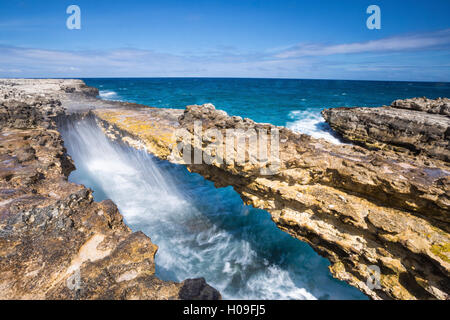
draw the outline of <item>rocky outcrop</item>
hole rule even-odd
[[[421,98],[416,98],[400,100],[395,100],[391,105],[392,107],[397,108],[410,110],[414,110],[428,113],[433,114],[438,114],[443,115],[450,116],[450,99],[446,98],[438,98],[434,100],[423,97]]]
[[[370,108],[335,108],[323,110],[322,115],[332,128],[348,140],[367,147],[377,149],[401,151],[416,155],[424,155],[450,162],[450,100],[446,98],[433,100],[422,98],[414,98],[416,99],[398,100],[394,101],[390,107]]]
[[[67,177],[75,168],[70,157],[66,154],[61,137],[52,119],[57,116],[64,116],[66,109],[57,98],[61,94],[75,94],[79,97],[96,93],[94,89],[85,87],[79,80],[75,82],[60,80],[61,87],[52,90],[48,88],[43,96],[27,92],[31,80],[23,80],[23,90],[21,80],[1,80],[0,85],[0,237],[0,299],[220,299],[220,294],[202,279],[190,279],[180,283],[160,280],[155,275],[154,257],[158,248],[141,232],[132,232],[124,223],[121,215],[112,201],[108,200],[98,203],[93,200],[92,191],[83,186],[68,182]],[[42,81],[44,87],[55,86],[55,80]],[[40,80],[33,80],[38,92]]]
[[[186,164],[189,170],[199,173],[220,187],[231,185],[248,205],[268,210],[278,227],[295,237],[310,244],[316,251],[330,260],[330,271],[336,278],[344,280],[375,299],[448,299],[450,294],[449,212],[450,204],[450,170],[448,163],[426,153],[421,154],[399,153],[392,147],[375,150],[353,145],[336,145],[279,127],[230,116],[211,105],[189,106],[184,110],[160,109],[118,102],[107,102],[58,89],[50,96],[60,101],[65,113],[79,113],[94,118],[110,138],[148,151],[163,159],[180,164],[189,150],[188,158],[195,158],[192,154],[202,154],[201,164]],[[0,264],[0,277],[17,281],[2,280],[0,286],[13,297],[18,297],[42,284],[31,279],[49,279],[45,276],[33,278],[36,272],[47,272],[32,262],[56,261],[49,271],[59,286],[43,285],[48,297],[67,297],[67,280],[61,280],[60,274],[65,275],[81,262],[80,275],[90,275],[82,281],[88,283],[83,298],[105,297],[104,287],[113,288],[112,292],[130,297],[144,297],[159,289],[158,297],[218,297],[203,281],[187,281],[182,284],[160,282],[151,273],[139,273],[145,260],[152,264],[150,257],[138,249],[135,272],[128,269],[136,238],[142,243],[146,236],[129,232],[111,203],[94,203],[89,192],[68,199],[81,187],[69,183],[64,179],[72,168],[63,152],[58,152],[59,160],[35,173],[26,174],[26,161],[38,166],[46,163],[41,152],[26,149],[13,157],[25,160],[17,166],[9,157],[5,162],[13,166],[9,173],[3,173],[2,209],[1,218],[2,230],[14,230],[1,247],[12,252]],[[234,139],[248,138],[248,131],[273,134],[279,141],[278,157],[267,159],[260,158],[254,143],[247,143],[243,162],[230,155],[237,153],[237,145],[229,149],[224,145],[223,161],[217,156],[218,144],[217,132],[225,136],[230,129],[236,129]],[[29,218],[13,205],[21,194],[27,202],[38,197],[34,219]],[[43,174],[49,180],[53,169],[64,182],[63,187],[39,185]],[[28,244],[34,241],[34,233],[51,240],[41,250],[27,251]],[[56,208],[63,204],[55,216],[44,210],[35,215],[36,209],[45,208],[47,203]],[[11,265],[19,266],[31,282],[21,282]],[[58,251],[53,246],[58,240],[68,247]],[[379,285],[373,282],[374,270],[380,270]],[[63,238],[68,227],[74,244]],[[14,138],[11,132],[19,129],[8,129],[7,134],[0,139]],[[417,112],[424,115],[423,111],[389,108],[401,112]],[[42,225],[49,228],[45,235],[37,231]],[[216,132],[216,136],[204,135],[210,129]],[[272,151],[272,140],[263,140]],[[123,279],[134,289],[122,287]],[[30,188],[14,193],[28,183]],[[21,144],[31,140],[18,137]],[[30,237],[26,237],[26,230],[33,230]],[[440,119],[444,115],[427,113]],[[16,181],[21,181],[18,186],[9,186]],[[7,141],[2,150],[13,144]],[[149,239],[145,247],[151,252]],[[40,258],[30,257],[36,251]],[[58,132],[46,130],[53,133],[60,140]],[[38,156],[39,161],[27,160]],[[353,122],[363,121],[356,116]],[[440,145],[436,137],[433,143]]]
[[[195,136],[195,123],[201,120],[201,132],[214,128],[225,136],[226,130],[235,129],[278,131],[280,144],[278,168],[273,174],[261,173],[271,163],[251,161],[255,154],[254,144],[248,144],[245,161],[241,164],[225,152],[223,161],[213,160],[206,164],[187,164],[188,169],[214,181],[217,187],[232,185],[247,204],[269,211],[278,227],[295,237],[310,244],[315,250],[330,260],[330,270],[334,276],[358,288],[374,299],[448,299],[450,291],[449,220],[450,196],[450,168],[443,162],[431,159],[416,159],[392,152],[380,152],[368,150],[357,146],[331,144],[326,141],[293,132],[285,128],[256,123],[249,119],[231,117],[210,105],[186,107],[176,123],[156,116],[169,110],[143,108],[131,110],[126,108],[94,110],[93,114],[109,137],[137,147],[145,146],[148,151],[164,159],[178,163],[184,146],[189,145],[193,154],[197,151],[214,159],[217,139],[210,137],[184,140],[176,133],[183,129]],[[381,271],[380,287],[374,287],[367,281],[376,267]]]
[[[55,98],[67,100],[68,99],[94,98],[98,96],[99,89],[87,86],[82,80],[72,79],[0,79],[1,95],[1,99],[11,99],[15,98],[26,99],[33,99],[46,97],[51,98]],[[68,92],[72,95],[67,95]]]

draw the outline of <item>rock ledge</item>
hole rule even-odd
[[[154,257],[158,249],[143,232],[133,232],[124,224],[122,216],[112,201],[93,202],[92,190],[67,181],[68,176],[75,168],[71,159],[66,153],[61,137],[55,126],[54,117],[64,117],[71,102],[82,99],[88,104],[98,92],[95,88],[89,88],[80,80],[0,80],[0,289],[0,299],[220,299],[220,294],[202,279],[190,279],[180,283],[160,280],[155,275]]]

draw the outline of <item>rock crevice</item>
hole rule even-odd
[[[68,176],[75,168],[71,159],[67,154],[54,121],[55,117],[64,117],[67,110],[64,101],[69,93],[74,100],[98,94],[97,89],[86,87],[81,81],[61,80],[1,80],[0,85],[0,274],[0,299],[220,299],[220,294],[202,279],[190,279],[183,282],[162,281],[155,276],[155,256],[157,248],[146,235],[140,232],[133,232],[124,224],[122,216],[112,201],[94,202],[91,190],[68,181]]]

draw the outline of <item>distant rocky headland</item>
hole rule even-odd
[[[373,299],[448,299],[450,295],[450,165],[450,101],[446,98],[432,100],[421,98],[394,101],[391,106],[375,108],[341,108],[325,109],[322,114],[332,128],[350,144],[337,145],[280,127],[231,116],[209,104],[201,106],[187,106],[184,110],[155,108],[137,104],[97,99],[98,90],[87,86],[80,80],[60,80],[2,79],[0,87],[0,299],[219,299],[221,294],[202,279],[189,279],[179,283],[159,280],[155,275],[154,257],[157,247],[141,232],[131,232],[112,201],[94,202],[91,189],[67,181],[68,176],[75,167],[63,144],[56,123],[84,118],[94,120],[110,139],[146,150],[161,159],[179,163],[174,157],[174,147],[179,143],[175,131],[182,129],[195,135],[195,122],[201,121],[203,130],[253,129],[279,132],[279,169],[272,175],[261,174],[261,166],[251,161],[186,164],[187,168],[214,182],[217,187],[233,186],[245,203],[268,211],[280,229],[309,244],[316,252],[329,259],[333,276],[354,286]],[[190,145],[191,150],[206,151],[216,142],[212,139]],[[378,286],[371,286],[367,280],[374,276],[373,265],[380,271]]]

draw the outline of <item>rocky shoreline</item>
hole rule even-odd
[[[330,270],[335,277],[348,282],[374,299],[427,299],[432,298],[447,299],[449,287],[448,233],[449,191],[449,168],[445,162],[428,158],[414,158],[388,151],[379,152],[348,145],[339,146],[304,135],[295,133],[285,128],[279,128],[281,145],[280,150],[281,169],[276,175],[268,176],[259,174],[261,167],[250,162],[239,164],[234,162],[208,165],[188,165],[189,170],[199,173],[220,187],[231,185],[241,196],[245,203],[268,211],[279,228],[308,243],[319,253],[331,260]],[[249,119],[231,117],[209,105],[189,106],[183,111],[176,111],[178,122],[164,120],[155,115],[163,111],[143,109],[105,109],[92,111],[100,125],[111,139],[117,139],[136,147],[145,145],[147,150],[163,159],[174,161],[172,157],[173,146],[178,143],[170,132],[184,128],[193,133],[195,120],[202,120],[203,129],[257,128],[274,129],[272,125],[255,123]],[[371,275],[369,267],[375,265],[381,269],[381,289],[371,289],[367,284],[367,280]],[[210,143],[204,142],[201,146],[191,145],[192,149],[200,148],[205,151]]]
[[[220,294],[202,279],[189,279],[180,283],[160,280],[155,275],[154,257],[158,248],[141,232],[133,232],[124,224],[122,216],[113,202],[109,200],[98,202],[93,201],[92,190],[67,181],[68,176],[75,168],[71,159],[66,153],[60,134],[56,129],[55,118],[66,116],[68,102],[66,94],[79,101],[93,99],[98,93],[97,89],[86,87],[82,81],[60,80],[1,80],[0,85],[0,234],[0,299],[220,299]]]
[[[373,299],[448,299],[450,294],[449,219],[450,197],[450,169],[448,163],[448,100],[398,101],[391,107],[324,110],[323,115],[332,127],[346,138],[361,145],[336,145],[279,127],[230,116],[211,105],[189,106],[184,110],[151,108],[129,103],[103,101],[95,98],[98,92],[78,80],[2,80],[0,120],[2,131],[0,136],[2,161],[11,165],[1,170],[0,183],[1,192],[0,238],[2,257],[0,261],[0,284],[4,298],[29,297],[46,287],[47,294],[37,298],[74,298],[64,285],[72,264],[80,265],[83,282],[91,284],[80,298],[106,297],[106,292],[117,292],[109,298],[177,298],[190,281],[180,284],[163,282],[153,276],[152,270],[154,247],[145,235],[129,232],[112,202],[94,203],[88,189],[67,182],[67,176],[74,168],[50,119],[75,114],[84,117],[93,117],[110,138],[137,147],[145,146],[147,151],[162,159],[174,162],[174,146],[179,143],[173,133],[183,128],[194,135],[194,121],[202,120],[203,130],[249,129],[280,130],[280,168],[275,175],[262,175],[260,166],[250,161],[187,165],[188,169],[214,181],[217,187],[232,185],[247,204],[267,210],[278,227],[295,237],[310,244],[317,252],[331,260],[330,270],[334,276],[356,287]],[[199,290],[184,290],[200,298],[217,298],[219,293],[199,280],[191,285]],[[20,101],[42,94],[54,102],[14,106],[11,98],[21,92]],[[372,276],[370,266],[377,266],[381,272],[380,287],[370,287],[366,280]],[[141,255],[117,256],[120,243],[130,243],[129,250],[146,251]],[[50,141],[53,149],[42,151],[36,146],[30,151],[30,146],[45,144],[34,138],[40,135]],[[207,141],[200,145],[192,143],[191,147],[205,152],[214,141]],[[44,246],[43,253],[36,257],[30,245]],[[36,108],[46,113],[23,117],[24,111],[32,114]],[[34,166],[28,175],[21,171],[29,163]],[[41,265],[55,258],[49,271]],[[42,224],[53,231],[41,233]],[[35,208],[52,208],[44,214]],[[83,250],[86,245],[93,251],[86,255]],[[91,233],[105,235],[101,239]],[[48,154],[46,160],[38,154]],[[147,250],[136,249],[146,245]],[[57,195],[53,200],[51,192]]]
[[[371,149],[390,150],[409,153],[411,155],[424,155],[428,157],[450,162],[450,99],[444,98],[433,100],[422,98],[411,99],[394,101],[391,106],[386,106],[378,108],[336,108],[323,110],[322,115],[334,130],[342,135],[345,139]]]

